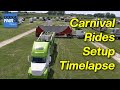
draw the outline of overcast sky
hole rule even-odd
[[[107,13],[107,12],[115,14],[117,17],[120,17],[120,11],[65,11],[66,14],[74,13],[77,14],[88,14],[101,13]],[[27,11],[29,12],[33,12],[46,13],[48,11]]]

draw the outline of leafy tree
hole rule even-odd
[[[106,15],[106,18],[115,18],[116,17],[115,14],[111,13],[106,13],[105,17]]]
[[[104,18],[105,17],[104,13],[96,13],[95,12],[94,17]]]
[[[65,11],[48,11],[47,14],[50,15],[64,15],[65,13]]]
[[[113,15],[111,12],[111,18],[115,18],[116,17],[114,13]]]
[[[110,18],[111,16],[111,14],[110,13],[106,13],[105,17],[106,15],[106,18]]]

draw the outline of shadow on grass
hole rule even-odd
[[[56,37],[54,38],[65,39],[72,39],[74,36],[70,37]]]
[[[54,52],[53,50],[54,54],[51,56],[52,60],[50,64],[50,66],[53,66],[56,60],[58,52],[57,51],[57,44],[55,42],[54,47]],[[53,79],[54,70],[51,68],[50,67],[50,71],[48,75],[48,79]]]
[[[50,66],[53,66],[56,60],[57,54],[58,54],[57,49],[57,44],[55,42],[54,49],[53,53],[55,53],[51,56],[52,62],[51,60]]]
[[[53,77],[54,71],[51,67],[50,69],[50,73],[48,75],[48,79],[55,79]]]

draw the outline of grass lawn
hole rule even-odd
[[[116,26],[116,28],[120,28],[120,24],[116,24],[115,28]]]
[[[37,21],[31,24],[29,24],[29,20],[27,19],[25,22],[18,26],[18,28],[4,28],[4,27],[0,25],[0,41],[6,40],[7,39],[12,38],[12,37],[27,31],[31,29],[36,28],[36,26],[41,25],[45,24],[44,23],[44,21]]]
[[[0,78],[11,79],[11,78],[14,79],[27,78],[27,72],[29,65],[28,60],[27,62],[27,57],[30,53],[32,48],[32,46],[34,39],[35,36],[34,33],[32,34],[22,38],[19,40],[15,41],[15,42],[1,48],[0,49]]]
[[[119,62],[118,64],[115,60],[111,59],[113,58],[109,59],[106,57],[100,56],[102,57],[96,56],[93,57],[91,56],[86,57],[82,55],[83,51],[83,48],[86,46],[88,46],[92,48],[96,48],[89,42],[85,42],[81,39],[58,39],[56,40],[57,46],[57,50],[58,52],[55,64],[52,66],[51,67],[53,70],[54,71],[53,78],[58,79],[58,78],[61,79],[71,79],[69,78],[74,79],[99,79],[116,78],[120,78],[120,73],[119,71],[120,67]],[[108,62],[106,63],[114,62],[116,65],[116,67],[114,71],[108,71],[110,70],[104,71],[102,71],[102,70],[95,73],[92,71],[65,71],[67,70],[61,71],[60,68],[61,66],[59,62],[61,60],[70,60],[72,62],[76,62],[81,63],[81,62],[85,63],[87,60],[91,62],[102,62],[100,63]]]
[[[54,59],[51,64],[50,69],[51,67],[51,70],[49,78],[52,79],[120,79],[120,64],[111,58],[109,60],[107,57],[99,56],[88,56],[86,57],[82,55],[83,51],[83,49],[85,46],[89,46],[91,48],[96,48],[89,42],[84,42],[83,39],[79,39],[75,38],[71,39],[63,38],[56,38],[55,41],[57,45],[56,51],[54,54]],[[26,79],[28,78],[27,74],[30,63],[27,60],[27,56],[31,54],[30,53],[32,48],[33,42],[35,39],[35,33],[33,33],[29,35],[24,37],[19,40],[15,41],[15,42],[0,48],[0,79]],[[71,62],[86,63],[86,61],[89,61],[94,63],[98,62],[105,63],[111,63],[111,62],[115,63],[116,67],[115,70],[111,71],[109,70],[105,71],[101,70],[95,73],[94,71],[79,71],[81,70],[75,71],[68,71],[64,70],[62,71],[60,70],[61,66],[60,61],[63,60],[70,60]],[[0,37],[2,35],[3,35],[2,37],[5,37],[2,40],[13,36],[21,32],[23,32],[29,30],[30,27],[34,27],[36,26],[22,24],[25,25],[25,26],[20,25],[18,32],[14,29],[15,30],[6,30],[0,32]],[[115,41],[114,43],[112,42],[105,42],[106,46],[111,47],[116,48],[119,52],[120,50],[118,49],[119,47],[119,42]],[[88,28],[83,29],[87,32],[93,32],[95,31]],[[56,23],[56,24],[63,23],[65,22],[53,22]],[[9,32],[10,33],[5,33],[5,31]],[[39,22],[36,22],[36,24],[39,24]],[[20,28],[24,28],[22,29],[20,31]],[[12,32],[16,32],[16,34],[15,34]],[[5,35],[7,36],[4,36]],[[1,38],[0,39],[1,41]],[[2,34],[1,33],[2,32]]]
[[[53,25],[69,25],[69,22],[61,21],[53,21]]]
[[[112,59],[108,59],[107,57],[100,56],[102,57],[95,56],[95,57],[90,56],[86,57],[82,55],[83,49],[86,46],[91,46],[89,47],[93,48],[95,47],[89,42],[84,42],[83,39],[75,39],[77,38],[70,39],[60,38],[56,38],[55,43],[56,41],[57,47],[57,51],[55,54],[55,59],[51,64],[51,69],[50,78],[59,79],[94,79],[99,78],[97,79],[112,78],[120,78],[120,65],[116,61],[111,58]],[[27,56],[30,54],[32,47],[33,41],[35,40],[35,36],[33,32],[32,34],[29,35],[20,39],[20,40],[15,41],[15,42],[1,48],[0,49],[0,78],[3,79],[26,79],[28,78],[27,75],[28,68],[30,64],[27,60]],[[60,70],[61,66],[62,65],[58,62],[61,60],[69,60],[72,62],[76,62],[81,63],[81,62],[85,63],[87,60],[91,62],[102,62],[100,63],[108,62],[106,63],[114,62],[116,65],[116,67],[114,71],[102,71],[102,70],[95,73],[92,71],[79,71],[81,70],[75,71],[62,71]]]

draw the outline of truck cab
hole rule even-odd
[[[31,66],[30,68],[29,66],[28,74],[29,78],[38,78],[47,79],[48,77],[48,72],[50,71],[49,66],[49,65],[51,61],[51,56],[49,46],[49,42],[38,42],[34,41],[33,48],[32,47],[31,57],[28,58],[29,62],[30,60]]]
[[[48,73],[50,70],[50,65],[49,65],[51,61],[51,57],[54,51],[54,40],[55,32],[42,32],[39,36],[39,38],[35,41],[34,41],[31,53],[31,57],[29,58],[28,56],[28,60],[31,62],[31,66],[29,67],[28,74],[29,78],[38,78],[47,79],[48,77]]]

